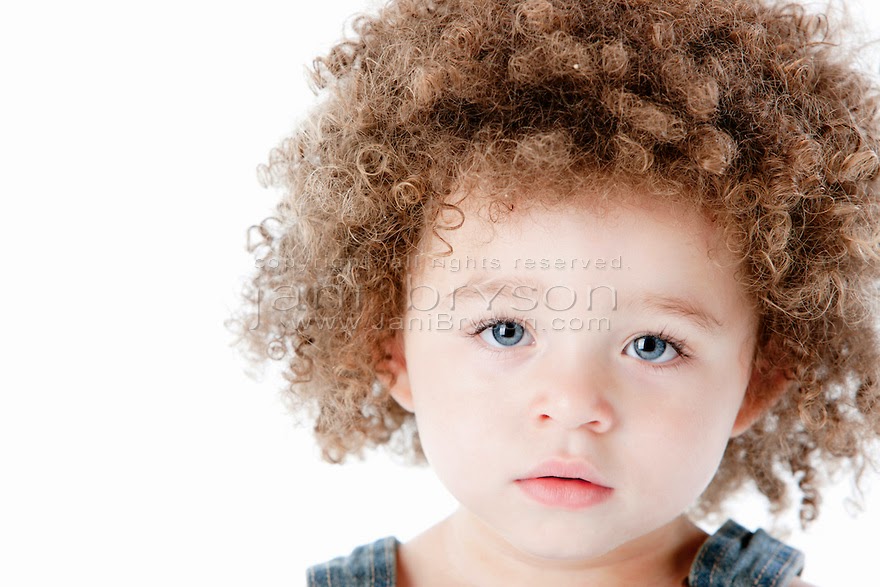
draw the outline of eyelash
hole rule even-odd
[[[629,341],[625,348],[628,348],[631,343],[640,338],[649,336],[654,337],[663,341],[674,349],[681,360],[674,360],[663,363],[653,363],[646,361],[639,361],[645,364],[647,368],[664,370],[667,369],[678,369],[692,357],[684,340],[673,336],[666,331],[666,328],[661,328],[659,332],[647,332],[640,334]]]
[[[482,319],[476,322],[471,322],[471,327],[468,333],[469,337],[476,338],[486,330],[493,327],[498,324],[507,323],[515,323],[523,327],[526,332],[534,339],[534,336],[527,327],[527,320],[521,317],[515,316],[492,316],[494,317]],[[492,347],[482,343],[479,348],[494,355],[510,352],[506,349],[501,347]],[[515,349],[521,347],[514,346],[509,349]]]
[[[650,336],[661,340],[671,346],[681,360],[675,360],[662,363],[653,363],[646,361],[639,361],[646,364],[646,368],[665,370],[666,369],[680,369],[681,363],[686,362],[690,359],[691,355],[684,340],[669,334],[665,328],[661,328],[659,332],[644,332],[633,338],[627,343],[626,348],[634,341],[640,338]],[[520,317],[506,316],[495,316],[490,318],[485,318],[475,322],[471,322],[471,328],[468,333],[471,338],[475,338],[488,329],[498,324],[511,322],[519,324],[533,337],[526,327],[526,320]],[[507,352],[504,348],[480,345],[481,349],[496,355]],[[509,348],[518,348],[514,346]]]
[[[471,331],[468,333],[473,336],[477,335],[489,327],[495,326],[497,324],[509,322],[514,322],[523,325],[524,320],[520,318],[508,316],[494,316],[490,318],[485,318],[475,322],[471,322]]]

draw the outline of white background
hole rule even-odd
[[[245,228],[271,214],[278,193],[258,187],[254,169],[294,125],[311,99],[302,68],[340,36],[345,17],[368,6],[366,0],[211,2],[157,0],[153,2],[7,2],[0,10],[0,183],[5,327],[0,375],[0,585],[301,585],[305,566],[349,551],[354,546],[392,533],[404,541],[450,512],[454,504],[428,471],[396,466],[380,454],[366,464],[335,467],[320,462],[307,431],[295,429],[271,382],[249,380],[223,326],[252,261],[244,250]],[[853,520],[841,504],[847,487],[827,497],[822,516],[807,534],[795,532],[789,541],[807,552],[807,579],[825,586],[873,582],[880,503],[876,487],[868,496],[866,513]],[[880,8],[850,4],[868,39],[880,36]],[[752,527],[767,522],[759,510],[745,506],[735,516]]]

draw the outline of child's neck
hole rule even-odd
[[[630,542],[595,560],[580,562],[534,558],[516,550],[461,507],[449,517],[400,547],[398,554],[398,587],[471,586],[489,587],[497,585],[508,587],[539,585],[569,586],[600,585],[607,587],[641,585],[680,587],[687,576],[697,551],[708,535],[682,516],[658,530]]]

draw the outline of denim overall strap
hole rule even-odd
[[[788,585],[795,576],[800,574],[804,566],[804,557],[803,553],[775,539],[760,529],[753,533],[729,519],[721,528],[704,543],[698,552],[688,578],[688,586],[693,587],[780,587]]]
[[[310,567],[307,572],[308,587],[396,587],[396,557],[398,542],[395,537],[386,537],[375,542],[355,548],[350,555],[336,558],[324,563]]]

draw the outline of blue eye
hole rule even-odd
[[[677,357],[679,353],[674,344],[657,336],[651,335],[647,335],[634,339],[626,349],[626,355],[655,363],[664,363],[672,360]]]
[[[501,320],[492,322],[479,326],[477,332],[483,340],[492,346],[499,347],[512,347],[524,340],[531,341],[531,335],[525,330],[524,326],[516,322],[508,320]]]

